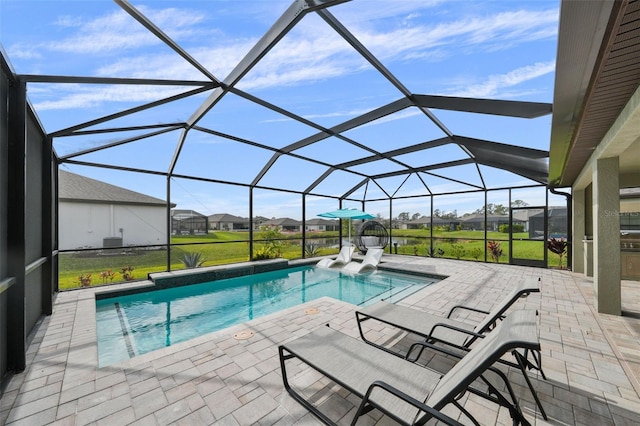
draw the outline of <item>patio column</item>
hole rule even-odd
[[[573,224],[572,251],[572,271],[580,273],[585,273],[585,261],[584,257],[585,251],[583,240],[586,234],[585,219],[585,190],[572,190],[572,220]]]
[[[620,228],[619,209],[620,205],[619,192],[619,157],[614,157],[597,159],[594,163],[593,181],[593,256],[595,306],[598,312],[616,315],[621,315],[621,271],[620,248]]]

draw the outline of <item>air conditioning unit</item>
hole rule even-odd
[[[103,248],[111,248],[122,247],[123,243],[123,238],[121,237],[107,237],[103,238]]]

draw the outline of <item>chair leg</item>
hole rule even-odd
[[[547,415],[535,390],[526,371],[527,365],[529,363],[524,357],[524,356],[517,351],[514,351],[514,355],[527,384],[544,419],[544,420],[548,420]],[[534,356],[535,359],[535,353]]]
[[[509,410],[514,425],[521,424],[527,426],[531,426],[530,422],[525,418],[520,407],[514,391],[505,373],[496,368],[489,367],[489,370],[493,372],[502,379],[511,399],[511,402],[493,385],[489,381],[483,374],[479,377],[487,386],[489,395],[493,394],[495,397],[498,404],[505,407]],[[474,389],[469,388],[470,392]]]
[[[285,354],[286,349],[280,345],[279,350],[279,357],[283,379],[283,383],[286,391],[292,397],[303,406],[324,423],[328,425],[332,425],[335,423],[314,406],[292,388],[289,383],[285,365],[285,361],[296,357],[293,353]]]
[[[472,421],[475,426],[481,426],[479,422],[473,417],[469,411],[464,408],[456,399],[452,403],[469,419]]]
[[[534,369],[540,371],[542,378],[546,381],[546,376],[542,368],[541,361],[541,352],[536,350],[532,350],[526,349],[524,352],[523,361],[528,369]],[[531,353],[532,359],[533,357],[534,362],[529,361],[529,353]]]

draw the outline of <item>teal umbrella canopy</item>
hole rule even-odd
[[[376,217],[359,209],[351,208],[344,208],[324,213],[318,214],[318,216],[328,218],[349,219],[350,222],[353,219],[372,219]],[[351,238],[351,222],[349,225],[349,244],[352,245]]]
[[[351,208],[344,208],[324,213],[318,214],[318,216],[328,218],[351,219],[372,219],[376,217],[359,209]]]

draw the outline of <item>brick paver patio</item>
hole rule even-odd
[[[278,345],[326,324],[352,336],[357,336],[354,306],[327,298],[321,299],[107,367],[98,368],[94,295],[98,288],[60,293],[55,302],[53,314],[42,322],[30,343],[27,370],[12,377],[0,402],[0,424],[118,425],[199,424],[236,425],[312,425],[320,423],[284,391],[277,351]],[[405,299],[401,304],[442,314],[455,304],[463,303],[485,309],[490,308],[507,290],[512,283],[526,276],[542,277],[542,291],[518,302],[512,309],[533,308],[540,312],[540,336],[546,381],[532,372],[530,376],[549,417],[544,421],[518,372],[510,372],[526,418],[534,424],[628,425],[640,423],[640,282],[623,281],[623,308],[630,315],[619,317],[597,314],[593,308],[592,280],[581,275],[565,271],[406,256],[384,255],[384,266],[444,275],[449,277]],[[312,370],[294,366],[292,382],[322,408],[323,412],[340,424],[349,424],[359,400]],[[464,396],[461,402],[485,425],[511,424],[508,412],[474,396]],[[358,424],[390,424],[387,419],[374,411],[362,418]],[[379,327],[373,331],[379,339],[403,339],[393,329]],[[248,328],[255,334],[247,340],[234,340],[233,334]],[[470,423],[455,407],[448,407],[445,412],[465,423]],[[306,313],[309,307],[318,308],[318,313]]]

